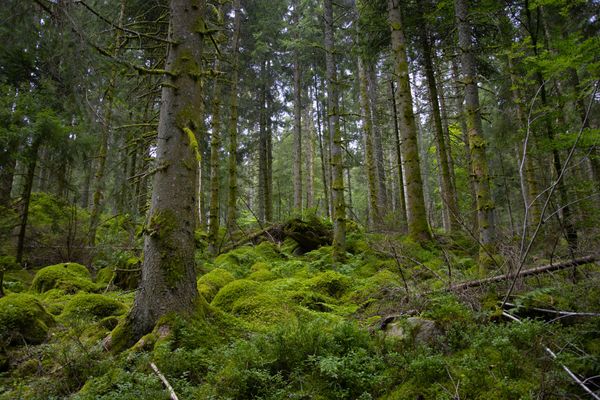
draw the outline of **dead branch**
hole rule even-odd
[[[165,377],[153,362],[151,362],[150,365],[153,370],[163,383],[164,385],[167,389],[169,391],[171,400],[179,400],[174,390]]]
[[[520,277],[530,276],[548,272],[556,271],[596,262],[598,261],[600,257],[596,255],[592,255],[555,264],[551,264],[520,271],[520,272],[499,275],[492,277],[469,281],[450,286],[449,290],[460,290],[470,288],[483,286],[487,284],[509,280]]]

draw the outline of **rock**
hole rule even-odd
[[[55,288],[63,290],[68,293],[75,293],[81,290],[90,292],[95,290],[96,286],[91,280],[91,275],[85,266],[75,263],[63,263],[45,267],[39,270],[34,277],[32,284],[32,289],[40,294]]]
[[[436,325],[435,321],[418,317],[410,317],[403,320],[393,322],[386,325],[386,334],[389,336],[396,337],[402,339],[410,339],[416,344],[426,344],[430,345],[435,343],[437,338],[442,335],[442,331]]]
[[[54,319],[44,308],[40,302],[34,297],[30,295],[18,293],[19,294],[10,294],[5,297],[0,299],[0,341],[8,345],[28,343],[29,344],[37,344],[46,340],[49,326],[54,324]]]

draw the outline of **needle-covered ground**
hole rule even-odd
[[[562,370],[561,363],[588,380],[589,387],[598,389],[600,370],[600,317],[572,317],[555,320],[531,307],[580,312],[600,311],[599,266],[588,265],[550,275],[540,275],[520,281],[511,302],[519,306],[512,311],[524,321],[521,325],[502,318],[499,303],[508,288],[506,283],[458,293],[446,292],[449,282],[478,278],[473,246],[463,237],[441,237],[425,247],[399,236],[389,239],[355,230],[349,235],[347,262],[334,264],[328,245],[301,255],[294,240],[239,247],[208,261],[198,254],[198,292],[206,302],[203,312],[189,319],[174,315],[163,319],[154,331],[128,351],[116,355],[104,350],[101,342],[126,314],[133,301],[132,279],[114,276],[114,266],[108,266],[93,278],[84,266],[71,263],[48,266],[37,271],[7,271],[5,277],[6,296],[0,300],[0,399],[169,399],[169,394],[149,364],[154,361],[181,399],[491,399],[578,398],[583,393]],[[558,352],[558,361],[551,360],[542,347],[547,346]],[[139,259],[130,262],[134,276]]]

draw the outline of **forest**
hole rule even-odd
[[[0,399],[263,399],[600,399],[600,1],[584,0],[2,0],[0,12]]]

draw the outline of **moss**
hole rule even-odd
[[[91,281],[91,277],[89,272],[85,266],[75,263],[63,263],[49,266],[41,269],[36,274],[32,282],[32,289],[38,293],[42,293],[55,288],[61,289],[68,293],[74,293],[81,290],[91,292],[96,290],[97,286]]]
[[[348,299],[360,303],[376,298],[380,298],[388,293],[401,290],[402,286],[399,276],[387,269],[382,269],[374,275],[368,278],[359,281],[356,286],[351,292],[347,294]]]
[[[201,159],[201,154],[200,154],[197,140],[193,131],[187,127],[183,129],[187,136],[189,145],[191,150],[195,157],[197,162],[200,162],[202,158]]]
[[[54,319],[44,308],[40,302],[33,296],[25,294],[10,294],[5,297],[0,299],[0,340],[9,344],[19,344],[24,342],[32,344],[41,343],[46,339],[48,331],[48,326],[54,325]]]
[[[247,246],[243,246],[221,255],[214,260],[214,264],[218,267],[225,269],[232,273],[237,278],[241,278],[247,275],[251,266],[259,261],[266,261],[265,257],[257,252],[256,247]]]
[[[74,296],[65,307],[61,317],[66,320],[80,319],[100,319],[112,316],[122,315],[127,310],[124,304],[105,295],[81,293]]]
[[[341,297],[350,286],[350,279],[346,276],[334,271],[328,271],[311,278],[308,282],[308,286],[314,290],[326,294],[335,298]]]
[[[100,285],[105,286],[107,285],[114,280],[115,276],[115,272],[114,268],[110,267],[104,267],[97,272],[95,282]]]
[[[257,282],[245,279],[241,279],[232,282],[223,287],[212,300],[211,305],[223,309],[224,311],[231,312],[235,303],[239,298],[254,295],[260,291],[260,286]]]
[[[199,278],[197,282],[198,284],[198,290],[201,295],[209,302],[213,300],[213,299],[220,289],[235,279],[233,275],[228,271],[224,269],[220,268],[216,268],[204,275]]]
[[[276,274],[268,270],[260,270],[253,272],[246,278],[248,279],[261,282],[270,281],[277,279],[278,277]]]

